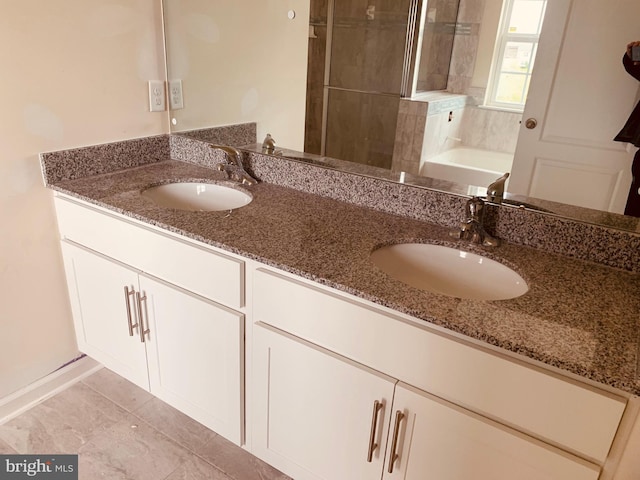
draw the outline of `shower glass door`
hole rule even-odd
[[[407,57],[410,53],[412,30],[415,20],[416,0],[330,0],[329,12],[333,12],[329,19],[330,51],[325,88],[324,154],[332,157],[385,168],[391,167],[399,104],[401,96]]]

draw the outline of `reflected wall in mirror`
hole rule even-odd
[[[257,120],[259,140],[269,131],[281,147],[308,151],[369,164],[382,157],[393,170],[429,175],[483,186],[506,171],[505,162],[513,161],[509,192],[612,212],[622,212],[630,180],[630,166],[635,148],[611,140],[624,123],[634,104],[639,85],[622,70],[621,59],[626,43],[638,36],[635,19],[640,13],[640,3],[630,0],[606,4],[597,0],[554,0],[549,2],[524,113],[482,106],[491,69],[491,58],[504,0],[461,1],[431,0],[427,2],[336,0],[249,2],[208,2],[192,0],[164,0],[169,78],[183,79],[184,109],[172,111],[175,132]],[[414,67],[410,98],[401,98],[401,90],[380,92],[386,74],[402,55],[383,49],[396,29],[419,45],[408,58],[412,65],[428,65],[433,73],[433,78]],[[454,27],[455,35],[450,43],[451,60],[446,62],[433,50]],[[439,74],[447,79],[446,91],[422,92]],[[424,28],[418,28],[413,37],[407,33],[412,4]],[[530,130],[518,122],[534,118],[538,125]],[[380,103],[394,103],[393,112],[384,114]],[[487,151],[498,152],[490,167],[485,159]],[[533,62],[525,66],[514,49],[518,66],[533,71]],[[469,158],[473,165],[460,168],[460,156]],[[443,163],[431,160],[443,154],[454,159]],[[444,14],[456,8],[455,25]],[[346,145],[329,145],[338,134]],[[489,174],[478,181],[474,175],[482,169]],[[212,22],[217,28],[217,35],[206,34]],[[374,65],[370,73],[360,70],[363,64]],[[306,139],[303,129],[305,110],[308,124]],[[402,14],[391,7],[406,3]],[[341,70],[330,71],[333,64],[341,64]],[[354,80],[354,87],[345,88],[345,82]],[[362,126],[365,122],[373,123],[371,130]],[[371,87],[357,82],[374,81]],[[391,136],[391,144],[381,141]],[[288,12],[296,11],[292,21]]]
[[[279,125],[273,135],[283,145],[303,150],[306,92],[306,74],[309,1],[259,1],[163,0],[171,124],[172,133],[223,125],[258,122],[258,136],[265,136],[267,126]],[[172,108],[171,81],[181,80],[184,108]]]

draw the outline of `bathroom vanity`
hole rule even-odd
[[[79,350],[296,479],[443,478],[468,479],[603,479],[612,477],[637,412],[636,400],[640,387],[636,376],[640,280],[638,274],[508,243],[492,251],[452,241],[448,228],[265,182],[245,188],[253,201],[236,211],[194,212],[163,208],[139,193],[148,186],[169,181],[226,182],[222,172],[199,165],[165,159],[122,171],[48,181],[53,190]],[[525,295],[510,300],[484,301],[453,298],[410,287],[386,275],[370,261],[370,253],[380,246],[411,241],[451,246],[490,257],[517,271],[530,287]],[[252,170],[267,177],[279,168],[292,169],[285,161],[251,154]]]

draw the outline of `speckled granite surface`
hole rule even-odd
[[[183,136],[214,144],[219,143],[234,146],[239,146],[256,142],[257,130],[257,124],[252,122],[243,124],[232,125],[180,132],[172,136]]]
[[[169,159],[169,135],[158,135],[160,136],[149,137],[60,151],[41,153],[40,158],[44,180],[47,185],[60,181],[100,174],[107,173]]]
[[[514,267],[528,282],[531,291],[517,299],[489,302],[457,299],[418,290],[390,278],[369,261],[370,251],[384,244],[413,241],[455,245],[448,235],[449,228],[351,204],[266,182],[246,188],[253,195],[253,203],[229,214],[225,212],[187,212],[161,208],[139,194],[140,190],[151,184],[169,180],[223,180],[222,172],[179,161],[164,161],[123,171],[86,178],[56,182],[52,188],[126,215],[344,291],[468,336],[634,394],[640,394],[640,383],[637,378],[640,312],[640,275],[526,247],[506,244],[491,252],[479,252]],[[425,209],[399,185],[388,184],[387,201],[416,210],[415,217],[421,217]],[[253,155],[248,160],[252,170],[267,180],[268,172],[278,175],[272,159]],[[323,184],[314,171],[312,176],[294,175],[296,182],[307,182],[306,188],[312,192],[315,185]],[[353,196],[372,196],[376,186],[359,183]],[[455,197],[445,196],[438,207],[457,208]],[[339,188],[351,191],[348,179],[342,179]],[[475,252],[478,248],[465,243],[457,245]],[[338,177],[329,177],[327,181],[336,182]]]

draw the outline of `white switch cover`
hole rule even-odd
[[[171,110],[175,110],[184,108],[182,88],[182,84],[181,80],[169,80],[169,102]]]
[[[164,111],[166,110],[165,91],[164,81],[148,81],[149,91],[149,98],[150,110],[151,112]]]

